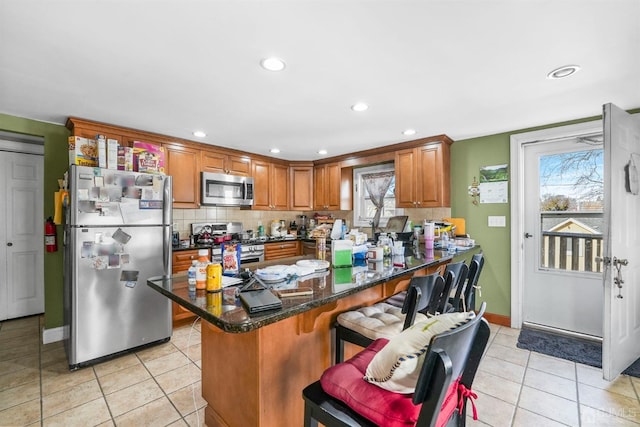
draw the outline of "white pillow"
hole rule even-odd
[[[364,379],[369,382],[389,391],[400,393],[413,393],[424,359],[424,355],[433,336],[455,328],[469,321],[475,317],[475,313],[471,311],[442,314],[415,324],[398,335],[394,336],[373,358],[367,368]]]

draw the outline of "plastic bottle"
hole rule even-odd
[[[209,263],[208,256],[208,249],[200,249],[198,252],[198,259],[196,273],[196,289],[202,289],[202,290],[206,289],[206,279],[207,277],[206,270]]]
[[[258,232],[258,236],[260,237],[264,237],[265,233],[264,230],[264,226],[263,226],[261,221],[258,222],[258,228],[257,226]]]
[[[188,270],[188,290],[193,293],[196,289],[196,279],[197,265],[198,261],[197,260],[193,260],[191,265]]]
[[[448,250],[449,237],[447,232],[442,232],[441,235],[441,246],[442,250]]]

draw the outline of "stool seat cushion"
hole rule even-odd
[[[435,316],[425,321],[416,323],[389,340],[389,344],[376,354],[366,370],[365,380],[387,390],[399,393],[413,393],[424,361],[424,356],[429,346],[432,338],[436,335],[453,329],[475,318],[475,312],[457,312]]]
[[[389,339],[401,333],[403,329],[405,318],[401,308],[384,302],[342,313],[337,318],[337,323],[364,336],[373,340],[380,338],[385,338]],[[420,313],[416,313],[415,323],[427,320],[427,317]]]
[[[383,338],[374,341],[372,344],[349,360],[331,367],[324,372],[320,380],[321,386],[326,393],[342,401],[359,414],[372,421],[377,425],[398,427],[403,426],[414,426],[417,421],[421,406],[412,404],[412,394],[391,393],[363,380],[366,369],[372,358],[387,344],[388,340]]]

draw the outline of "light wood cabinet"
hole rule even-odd
[[[314,167],[314,209],[319,210],[340,210],[341,182],[341,168],[339,163],[328,163],[330,164],[321,165]]]
[[[252,176],[254,179],[254,201],[253,210],[288,210],[289,193],[288,166],[269,162],[261,160],[252,160]]]
[[[271,260],[291,257],[298,256],[302,254],[300,241],[295,240],[293,241],[284,241],[268,243],[265,244],[265,261]]]
[[[313,191],[314,187],[313,174],[313,164],[303,165],[292,164],[289,168],[290,180],[290,209],[306,211],[313,209]]]
[[[243,176],[251,176],[251,162],[249,156],[238,156],[215,151],[203,150],[201,153],[201,170],[205,172],[223,173],[227,174]]]
[[[195,250],[174,251],[172,255],[172,274],[175,274],[187,271],[193,260],[197,260],[198,256],[198,249],[193,249]],[[192,312],[176,303],[172,301],[172,318],[173,324],[177,324],[192,320],[195,316]]]
[[[174,251],[172,254],[172,273],[174,274],[187,271],[191,265],[193,260],[198,260],[198,249],[192,249],[194,250]]]
[[[200,184],[199,180],[200,162],[200,151],[196,149],[177,144],[164,144],[165,150],[165,166],[167,175],[173,176],[173,208],[198,208],[200,205],[199,196]]]
[[[450,206],[450,143],[446,142],[429,143],[412,149],[398,150],[395,155],[396,193],[396,207],[403,208],[417,208],[446,207]]]

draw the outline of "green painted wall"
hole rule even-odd
[[[485,256],[485,263],[480,280],[482,288],[482,296],[477,302],[487,301],[487,312],[510,317],[511,293],[511,278],[510,250],[511,238],[510,204],[472,204],[472,199],[468,194],[468,188],[476,176],[479,180],[479,171],[481,167],[502,164],[510,164],[510,136],[514,134],[602,119],[600,116],[515,131],[471,139],[455,141],[451,148],[451,194],[452,216],[466,218],[466,232],[481,245]],[[506,224],[505,228],[488,227],[488,216],[506,216]],[[640,109],[629,110],[630,113],[638,113]]]
[[[0,130],[36,136],[44,137],[45,144],[44,165],[44,210],[41,223],[44,231],[44,221],[49,216],[53,216],[54,202],[54,193],[58,188],[57,179],[62,178],[64,173],[68,168],[68,137],[70,133],[65,126],[47,123],[0,114]],[[62,250],[62,226],[57,226],[59,247],[58,253],[44,253],[45,319],[45,329],[58,327],[63,325],[63,290],[62,267],[63,263]]]
[[[467,190],[474,176],[478,177],[480,167],[498,164],[509,163],[510,149],[510,135],[523,132],[593,120],[597,117],[477,138],[456,141],[451,148],[451,188],[452,216],[466,218],[466,230],[482,247],[486,257],[485,265],[480,282],[482,286],[482,297],[478,301],[487,301],[487,312],[506,316],[510,316],[510,204],[487,204],[473,205]],[[68,168],[68,129],[64,126],[0,114],[0,130],[44,137],[45,142],[44,175],[44,210],[41,221],[43,226],[46,218],[53,215],[53,194],[58,188],[57,181]],[[63,302],[62,257],[61,244],[60,251],[53,253],[45,253],[44,259],[45,279],[45,329],[63,326]],[[506,228],[488,228],[487,217],[491,215],[506,217]],[[62,227],[58,226],[58,241],[62,242]],[[629,112],[640,112],[639,108]]]

